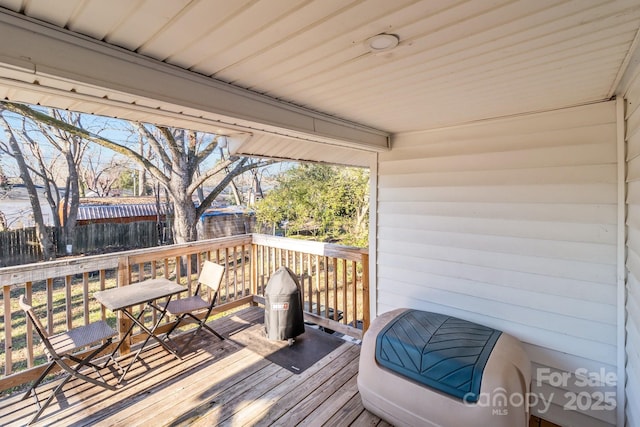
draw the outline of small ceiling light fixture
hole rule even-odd
[[[382,33],[369,38],[365,42],[365,46],[373,53],[386,52],[395,48],[399,43],[399,37],[394,34],[390,34]]]

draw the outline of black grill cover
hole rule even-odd
[[[265,326],[268,339],[275,340],[283,340],[292,339],[305,332],[304,327],[303,309],[301,287],[297,277],[291,270],[284,266],[281,267],[272,275],[267,284],[265,292]]]

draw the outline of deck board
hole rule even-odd
[[[230,340],[219,341],[206,333],[201,333],[190,346],[197,349],[184,354],[181,360],[174,358],[159,347],[153,347],[143,352],[142,362],[134,364],[122,386],[115,391],[109,391],[75,380],[69,382],[62,393],[47,409],[36,424],[43,426],[209,426],[213,425],[230,426],[304,425],[317,426],[379,425],[381,420],[365,410],[358,395],[356,381],[360,346],[346,342],[305,371],[296,375]],[[21,402],[17,394],[0,400],[0,426],[23,426],[36,410],[32,398]],[[225,334],[247,325],[257,323],[262,315],[262,308],[250,307],[210,323],[215,329]],[[105,378],[115,384],[114,373],[106,371]],[[55,383],[41,387],[49,388]]]
[[[350,364],[332,376],[320,386],[314,390],[304,399],[292,409],[288,411],[286,419],[284,423],[276,423],[276,425],[297,425],[306,424],[305,419],[310,415],[314,413],[320,418],[324,413],[319,407],[326,404],[329,399],[333,399],[333,395],[339,393],[345,385],[357,372],[357,364]]]
[[[274,387],[258,399],[252,402],[230,422],[221,423],[222,426],[243,425],[272,425],[280,418],[286,415],[290,409],[333,375],[345,364],[353,363],[354,359],[359,353],[359,346],[343,345],[311,367],[301,375],[293,375]]]
[[[353,425],[354,423],[365,409],[362,404],[359,394],[356,392],[339,410],[332,414],[332,415],[325,424],[328,425],[337,425],[341,423],[346,424]]]

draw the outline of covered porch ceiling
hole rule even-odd
[[[636,0],[393,0],[204,0],[55,0],[0,0],[0,97],[9,100],[213,132],[230,136],[231,146],[239,154],[368,166],[373,153],[391,148],[394,134],[458,125],[488,119],[603,101],[621,93],[630,75],[640,67],[640,2]],[[390,51],[372,52],[365,41],[381,32],[397,36],[400,45]]]

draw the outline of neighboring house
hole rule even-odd
[[[579,426],[640,426],[640,7],[638,0],[586,1],[340,1],[136,2],[134,6],[113,7],[110,2],[68,2],[54,9],[46,2],[0,0],[0,37],[11,41],[0,45],[0,97],[7,99],[208,131],[223,135],[235,154],[371,167],[370,298],[372,316],[400,307],[411,307],[451,314],[504,330],[522,340],[533,363],[533,414],[557,424]]]

